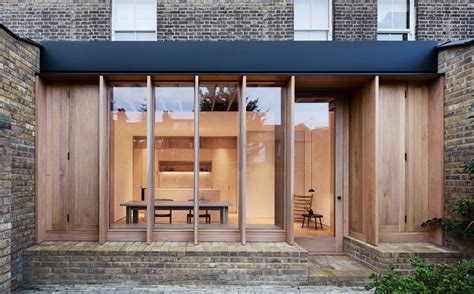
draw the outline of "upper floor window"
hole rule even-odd
[[[377,40],[414,40],[414,24],[415,20],[414,15],[414,0],[378,0],[377,31]]]
[[[332,0],[295,0],[294,5],[294,36],[295,40],[332,40],[332,30],[331,26],[332,20]]]
[[[157,13],[156,4],[156,0],[113,0],[112,5],[113,12],[112,21],[112,40],[121,41],[152,41],[156,40],[156,33],[157,21],[156,17]]]

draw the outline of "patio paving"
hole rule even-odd
[[[163,285],[145,286],[109,285],[43,285],[39,286],[31,286],[16,291],[13,293],[115,293],[172,293],[224,293],[228,294],[235,293],[373,293],[371,292],[360,289],[362,288],[326,286],[301,286],[297,287],[293,286],[230,286],[195,286],[191,285],[187,286]]]
[[[309,284],[312,285],[357,286],[362,286],[369,281],[369,277],[373,272],[372,270],[355,260],[345,255],[322,255],[318,256],[311,256],[308,258],[309,264]]]

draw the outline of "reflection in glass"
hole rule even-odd
[[[188,204],[192,208],[192,202],[188,201],[193,198],[194,178],[194,144],[193,140],[194,132],[194,84],[184,84],[160,84],[155,87],[155,198],[157,205],[155,212],[155,223],[160,226],[179,225],[186,225],[188,210],[178,210],[172,206],[182,203]]]
[[[111,158],[110,163],[111,178],[110,205],[111,223],[112,227],[123,226],[129,227],[134,226],[144,226],[146,221],[145,214],[146,206],[144,203],[144,189],[147,185],[146,168],[147,156],[146,137],[147,123],[146,125],[147,111],[147,94],[145,85],[140,85],[136,86],[112,86],[111,99],[112,104],[110,126],[110,154]],[[130,201],[143,201],[143,206],[132,206]]]
[[[285,151],[284,124],[284,87],[263,87],[248,87],[246,100],[247,104],[247,206],[246,221],[248,225],[275,226],[283,228],[284,220],[284,155]]]
[[[238,219],[237,186],[237,161],[238,115],[239,108],[238,101],[238,85],[226,83],[211,83],[201,85],[199,89],[199,103],[200,107],[199,124],[200,146],[199,150],[200,162],[200,187],[199,191],[200,207],[199,217],[202,229],[211,226],[237,227]],[[191,212],[190,221],[193,221],[194,216]]]
[[[324,236],[328,237],[334,235],[334,113],[331,103],[314,101],[314,99],[300,99],[295,102],[294,111],[295,145],[294,150],[294,180],[295,200],[294,207],[295,233],[295,237],[319,237]],[[303,214],[307,212],[310,207],[315,215],[321,215],[318,219],[312,218],[308,228],[308,218],[305,219],[305,225],[302,229]],[[315,230],[315,221],[317,221],[318,231]],[[311,198],[304,197],[311,196]]]

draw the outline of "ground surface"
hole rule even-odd
[[[151,292],[156,293],[224,293],[228,294],[235,293],[372,293],[364,291],[360,288],[326,286],[305,286],[301,287],[279,286],[169,286],[165,285],[157,286],[135,286],[113,285],[48,285],[46,286],[32,286],[27,289],[19,289],[14,293],[147,293]]]

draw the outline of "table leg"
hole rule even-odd
[[[228,207],[224,207],[223,211],[224,215],[224,224],[228,224]]]
[[[132,210],[133,223],[138,223],[138,216],[139,214],[137,209],[133,209],[135,210]]]
[[[130,223],[130,219],[131,209],[129,206],[126,206],[126,223],[128,224]]]
[[[305,218],[303,215],[302,226],[300,227],[304,228]]]
[[[314,220],[315,218],[315,228],[317,231],[317,219],[315,216]]]
[[[220,208],[220,224],[224,224],[224,213],[223,208]]]

